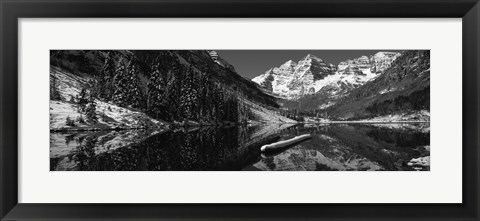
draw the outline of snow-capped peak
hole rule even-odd
[[[296,62],[295,62],[292,60],[288,60],[288,61],[281,65],[280,67],[286,66],[284,67],[296,66],[297,65]]]
[[[308,62],[312,61],[323,62],[323,60],[319,58],[314,55],[310,54],[307,54],[304,58],[299,61],[299,63],[303,61],[304,62]]]
[[[308,54],[297,63],[292,60],[289,60],[278,67],[275,67],[268,70],[263,74],[252,79],[255,82],[264,88],[276,94],[289,97],[295,97],[299,95],[307,94],[315,92],[314,82],[324,78],[335,73],[336,68],[334,65],[325,63],[323,60],[311,54]]]
[[[379,59],[387,57],[397,57],[401,54],[400,53],[392,52],[378,52],[372,56],[376,59]]]
[[[392,62],[398,58],[401,54],[402,53],[392,52],[379,52],[372,56],[371,55],[370,61],[372,64],[371,71],[375,73],[380,73],[384,71],[388,68],[389,68]]]
[[[291,60],[288,61],[278,67],[278,69],[283,70],[293,69],[297,64],[297,63]],[[273,69],[275,69],[274,67]]]
[[[374,55],[368,56],[364,55],[354,59],[341,62],[337,66],[325,62],[321,59],[312,54],[308,54],[296,63],[295,61],[289,60],[280,66],[269,69],[265,73],[254,78],[252,80],[261,86],[277,95],[290,99],[295,99],[305,95],[319,92],[323,87],[328,88],[329,93],[337,94],[340,90],[351,89],[363,84],[373,79],[390,66],[390,64],[401,54],[393,52],[379,52]]]

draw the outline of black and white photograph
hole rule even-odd
[[[50,134],[50,171],[420,171],[430,171],[430,50],[396,49],[344,50],[237,50],[214,49],[210,50],[50,50],[50,99],[49,104]]]

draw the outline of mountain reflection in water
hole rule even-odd
[[[115,170],[132,171],[218,171],[263,170],[294,171],[381,170],[386,171],[409,170],[430,170],[429,165],[410,165],[410,160],[417,158],[430,156],[430,124],[341,124],[299,125],[273,124],[248,127],[216,127],[194,128],[162,132],[139,130],[104,132],[52,133],[50,141],[50,170],[111,171]],[[259,148],[263,145],[307,133],[312,134],[312,138],[294,145],[280,152],[271,154],[262,154]]]

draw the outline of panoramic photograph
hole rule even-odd
[[[381,50],[50,50],[50,171],[430,171],[430,50]]]

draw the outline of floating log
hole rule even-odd
[[[297,136],[293,138],[286,140],[280,141],[275,143],[264,145],[261,147],[261,151],[263,152],[267,151],[280,149],[294,144],[304,140],[313,137],[309,134],[305,134],[303,135]]]

